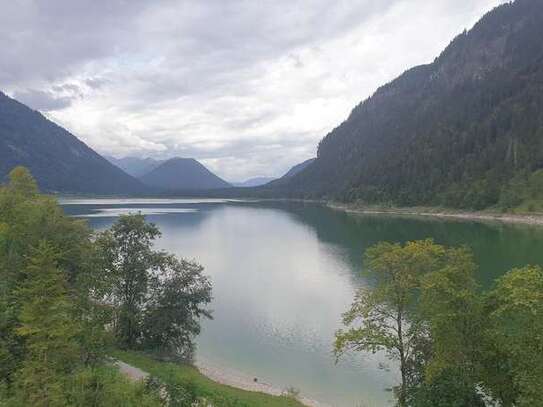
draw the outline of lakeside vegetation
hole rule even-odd
[[[116,358],[124,362],[137,367],[149,373],[163,382],[180,386],[189,391],[197,398],[204,399],[216,406],[227,407],[250,407],[254,406],[271,407],[299,407],[304,406],[294,397],[284,396],[273,396],[268,394],[243,390],[214,382],[199,372],[195,367],[185,364],[167,363],[158,361],[144,354],[131,351],[123,351],[119,350],[112,353]]]
[[[146,222],[143,215],[124,215],[107,231],[94,234],[84,222],[66,216],[54,198],[39,193],[35,180],[25,168],[19,167],[11,171],[9,184],[0,187],[0,406],[74,407],[181,407],[208,406],[237,407],[268,406],[303,406],[295,397],[271,395],[237,389],[217,383],[205,377],[191,364],[195,349],[194,338],[200,331],[200,317],[211,318],[211,312],[204,307],[211,301],[211,284],[200,265],[151,248],[153,240],[161,234],[156,226]],[[145,370],[151,376],[144,382],[134,382],[120,373],[113,363],[115,357]]]
[[[122,216],[110,229],[95,235],[83,221],[67,217],[54,199],[39,193],[35,182],[27,170],[20,167],[11,172],[9,183],[0,190],[0,406],[178,406],[302,406],[296,398],[244,391],[213,382],[190,365],[195,348],[194,339],[200,329],[199,319],[212,317],[206,306],[211,300],[211,285],[201,266],[153,249],[153,242],[161,232],[141,215]],[[517,268],[500,277],[490,289],[482,291],[474,279],[476,265],[471,251],[466,247],[449,248],[425,239],[403,245],[382,242],[366,250],[364,267],[378,277],[374,289],[360,289],[343,320],[345,328],[337,332],[334,351],[339,359],[347,351],[383,352],[399,366],[401,379],[394,391],[398,407],[484,407],[490,402],[506,407],[526,407],[536,405],[543,397],[543,270],[536,265]],[[147,371],[151,378],[144,383],[133,383],[113,367],[111,356]]]
[[[351,307],[343,316],[345,328],[336,333],[335,352],[338,358],[348,351],[384,352],[399,365],[400,383],[394,388],[398,407],[483,407],[490,405],[525,407],[538,405],[543,398],[543,269],[535,265],[511,270],[496,281],[494,287],[484,293],[480,290],[474,278],[476,267],[472,252],[466,247],[450,248],[435,244],[431,239],[402,245],[383,242],[368,249],[365,254],[366,268],[377,275],[377,287],[359,289]]]
[[[11,171],[9,184],[0,188],[0,406],[188,406],[197,401],[190,392],[180,399],[164,398],[159,388],[130,382],[111,365],[110,355],[117,348],[153,351],[155,355],[189,363],[194,350],[194,337],[200,332],[199,317],[212,317],[205,307],[211,300],[211,284],[198,264],[178,259],[167,253],[152,250],[152,241],[160,234],[156,226],[145,222],[142,215],[122,216],[110,230],[94,235],[85,222],[66,217],[54,198],[39,194],[35,180],[25,168],[18,167]]]

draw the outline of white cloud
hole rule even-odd
[[[408,0],[366,0],[330,2],[326,0],[286,1],[184,1],[162,0],[152,2],[131,0],[89,1],[52,0],[46,3],[36,0],[15,0],[8,3],[0,18],[0,46],[5,50],[0,65],[0,87],[34,107],[46,111],[48,116],[66,127],[98,151],[109,154],[166,157],[178,155],[200,159],[226,179],[235,180],[258,176],[279,176],[294,164],[315,155],[318,141],[347,117],[352,108],[377,88],[412,66],[432,61],[454,36],[472,25],[486,11],[499,4],[503,0],[474,0],[469,2]]]

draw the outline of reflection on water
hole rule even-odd
[[[122,215],[126,215],[134,213],[145,215],[157,215],[161,214],[184,213],[188,213],[197,212],[197,209],[181,208],[157,208],[153,207],[145,208],[105,208],[101,208],[92,210],[92,213],[78,214],[77,217],[86,218],[103,217],[107,218],[118,217]]]
[[[73,205],[131,205],[176,204],[189,204],[193,205],[195,204],[216,203],[243,202],[235,199],[209,198],[193,199],[175,198],[86,198],[88,199],[80,198],[60,198],[59,203],[64,206]]]
[[[378,368],[382,355],[352,355],[336,365],[331,352],[334,332],[338,329],[341,316],[348,306],[357,287],[372,283],[359,275],[363,249],[381,240],[402,241],[433,237],[438,243],[471,245],[481,266],[478,278],[484,286],[511,267],[527,263],[543,264],[543,231],[535,228],[382,216],[355,216],[312,205],[293,203],[250,202],[215,200],[164,200],[160,202],[103,200],[71,201],[64,209],[71,215],[110,214],[106,217],[93,217],[88,219],[91,226],[97,229],[108,227],[115,219],[112,214],[135,212],[148,213],[148,219],[159,226],[163,234],[158,244],[160,248],[197,261],[204,265],[214,284],[214,320],[205,322],[199,341],[199,354],[213,365],[232,368],[279,387],[295,386],[309,397],[338,406],[355,406],[364,402],[369,406],[385,406],[392,395],[385,390],[394,383],[395,374]]]

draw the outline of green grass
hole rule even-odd
[[[184,386],[191,387],[198,397],[204,397],[216,406],[225,407],[301,407],[304,405],[296,400],[288,397],[280,396],[274,396],[258,392],[251,392],[220,384],[209,379],[203,375],[194,366],[156,361],[150,357],[140,353],[124,351],[116,351],[111,355],[126,363],[139,368],[160,379],[166,382],[174,382]]]

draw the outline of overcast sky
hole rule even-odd
[[[0,18],[0,89],[44,114],[69,130],[100,153],[120,157],[128,155],[168,158],[173,156],[194,157],[226,179],[233,181],[258,176],[279,176],[291,166],[315,155],[318,141],[346,118],[352,108],[382,85],[412,66],[431,62],[457,34],[470,27],[487,11],[505,1],[497,0],[364,0],[342,1],[318,0],[185,0],[2,0]]]

